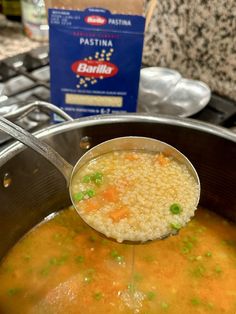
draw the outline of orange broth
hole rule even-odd
[[[183,314],[199,313],[230,314],[236,314],[236,227],[215,214],[203,209],[198,210],[194,219],[175,236],[164,240],[136,246],[135,251],[134,268],[132,273],[132,246],[109,241],[99,236],[81,221],[77,213],[72,209],[66,209],[51,219],[40,224],[17,243],[2,262],[0,268],[0,314],[7,314],[45,314],[58,314],[131,313],[154,314],[160,313]]]

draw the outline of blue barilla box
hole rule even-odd
[[[120,14],[115,14],[108,10],[103,8],[86,8],[83,10],[77,10],[59,9],[49,8],[49,15],[51,90],[51,101],[74,118],[97,114],[102,114],[135,112],[137,108],[137,101],[139,80],[143,46],[145,19],[142,15]],[[60,117],[53,116],[54,122],[58,122]]]

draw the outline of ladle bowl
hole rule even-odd
[[[127,137],[121,137],[106,141],[93,147],[78,160],[74,166],[69,163],[50,146],[36,138],[36,137],[17,125],[0,116],[0,129],[34,150],[45,158],[59,170],[66,180],[69,190],[72,203],[79,214],[78,206],[74,201],[72,193],[72,184],[74,176],[84,165],[93,159],[110,152],[117,151],[125,151],[129,150],[142,151],[153,153],[162,153],[174,158],[178,162],[185,165],[190,173],[193,177],[199,189],[198,190],[197,200],[194,208],[196,208],[200,197],[200,183],[198,175],[195,169],[187,157],[182,154],[182,153],[172,146],[168,144],[153,138],[131,136]],[[142,243],[142,239],[135,241],[123,241],[132,244],[137,244]],[[168,233],[170,234],[165,234],[156,240],[162,239],[167,237],[174,233]],[[84,220],[83,217],[79,216]],[[100,233],[97,229],[96,231]]]

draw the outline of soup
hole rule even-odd
[[[172,157],[168,157],[161,153],[156,153],[145,151],[131,150],[129,151],[115,151],[104,154],[92,160],[79,169],[72,179],[72,187],[73,199],[77,209],[82,218],[92,227],[108,237],[115,238],[119,243],[124,240],[145,242],[146,241],[161,238],[172,233],[174,233],[187,223],[194,214],[198,202],[199,192],[199,188],[198,184],[185,165],[180,163]]]
[[[2,262],[0,268],[0,314],[45,314],[57,314],[132,313],[150,314],[163,313],[179,314],[186,313],[190,314],[195,313],[236,314],[236,230],[235,226],[213,213],[200,208],[191,222],[176,235],[165,240],[134,246],[113,242],[101,237],[85,224],[79,217],[73,208],[69,208],[48,219],[36,227],[17,243]],[[135,247],[135,260],[132,256]]]

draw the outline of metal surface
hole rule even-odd
[[[200,81],[181,78],[181,75],[176,71],[167,68],[155,67],[141,69],[141,72],[139,94],[139,109],[150,114],[167,114],[182,117],[188,117],[193,115],[202,110],[208,103],[211,97],[211,92],[208,86],[204,83]]]
[[[55,106],[50,103],[42,101],[36,101],[31,103],[24,106],[18,108],[4,115],[5,118],[12,121],[19,119],[21,119],[36,110],[40,110],[42,112],[50,113],[54,113],[56,114],[62,119],[66,121],[73,121],[73,119],[61,109]]]
[[[49,101],[50,95],[49,83],[48,48],[44,46],[33,50],[29,52],[17,55],[0,61],[0,115],[5,115],[13,113],[17,109],[21,108],[33,101]],[[37,110],[23,118],[17,120],[17,124],[32,132],[50,123],[50,114]],[[0,144],[4,144],[12,138],[5,134],[0,134]]]
[[[200,205],[208,208],[236,222],[236,200],[235,196],[236,186],[236,135],[224,128],[213,126],[208,124],[187,119],[174,118],[162,116],[156,117],[141,115],[115,115],[113,116],[101,116],[86,118],[77,121],[67,122],[53,126],[37,133],[37,137],[45,141],[67,160],[74,165],[77,160],[87,151],[86,147],[92,147],[104,141],[123,136],[142,136],[154,138],[167,143],[175,147],[185,155],[195,166],[201,182],[201,194]],[[13,244],[30,229],[51,213],[70,205],[70,199],[64,178],[51,164],[34,152],[21,144],[15,143],[0,153],[0,197],[1,201],[0,220],[0,257],[2,257]],[[81,145],[85,138],[88,145]],[[7,180],[6,188],[3,183]]]
[[[69,186],[71,175],[74,166],[71,165],[63,158],[53,149],[49,145],[38,139],[30,133],[25,130],[17,125],[4,118],[0,116],[0,129],[10,135],[14,138],[35,151],[41,155],[45,158],[54,166],[59,170],[64,177],[66,181],[68,186]]]
[[[28,129],[27,124],[23,123],[28,120],[32,127],[32,123],[35,127],[38,125],[38,120],[42,120],[42,115],[46,115],[46,122],[48,119],[48,115],[53,113],[57,115],[61,119],[67,121],[72,121],[73,119],[61,109],[47,102],[39,101],[35,101],[35,102],[19,107],[17,106],[14,111],[7,112],[7,113],[3,116],[9,120],[14,121],[19,127],[23,127],[26,131]],[[4,143],[8,138],[9,140],[9,134],[1,132],[0,133],[0,144]],[[27,118],[31,115],[31,121]],[[2,148],[3,144],[2,146],[1,144],[1,150]],[[0,113],[0,117],[2,116]],[[19,122],[18,124],[16,123]]]
[[[141,69],[140,75],[139,96],[139,104],[142,106],[147,103],[150,109],[158,103],[162,102],[165,99],[171,94],[177,83],[181,80],[181,76],[179,72],[172,70],[168,68],[156,67],[149,67]]]
[[[211,95],[210,89],[207,85],[202,82],[194,80],[181,79],[177,84],[173,90],[169,97],[168,97],[162,102],[158,106],[160,114],[161,113],[176,115],[182,117],[188,117],[193,115],[202,110],[209,102]]]

